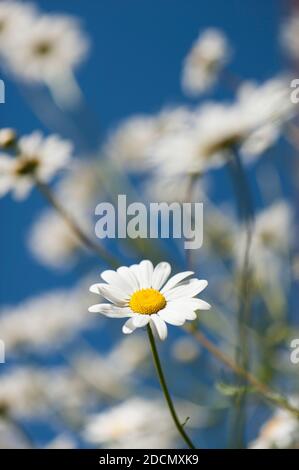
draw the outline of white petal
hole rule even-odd
[[[97,304],[88,308],[88,311],[94,313],[100,313],[108,317],[113,318],[121,318],[128,317],[132,316],[131,310],[129,308],[125,307],[117,307],[113,305],[109,304]]]
[[[99,289],[99,287],[97,287],[101,284],[97,283],[92,285],[91,285],[89,289],[89,291],[93,293],[100,294]]]
[[[133,292],[139,289],[139,283],[134,272],[128,267],[124,266],[117,269],[117,273],[121,276],[122,279],[126,279],[132,290],[131,292]]]
[[[154,314],[150,316],[150,324],[152,328],[158,335],[161,340],[165,340],[165,339],[167,336],[167,328],[166,324],[163,319],[156,314]]]
[[[175,275],[170,278],[161,291],[161,293],[165,293],[166,291],[171,289],[175,287],[178,283],[184,280],[185,278],[194,274],[194,272],[190,271],[185,271],[187,272],[182,272]]]
[[[170,324],[177,326],[180,326],[184,324],[186,317],[185,315],[173,309],[169,308],[165,308],[165,309],[159,312],[159,316],[165,321]]]
[[[207,302],[201,299],[200,299],[195,298],[191,300],[194,301],[191,303],[194,303],[195,310],[209,310],[211,307],[211,305]]]
[[[118,288],[124,292],[129,296],[136,290],[134,286],[130,284],[128,277],[126,278],[125,278],[119,274],[117,269],[117,272],[112,270],[107,270],[103,272],[102,272],[101,276],[103,280],[109,284],[114,287],[114,286]]]
[[[204,290],[208,283],[206,280],[191,279],[191,280],[168,291],[165,295],[166,300],[172,300],[179,299],[182,297],[193,297],[197,295],[203,290]]]
[[[139,274],[140,278],[139,282],[141,288],[150,288],[152,284],[153,269],[153,265],[151,261],[148,260],[144,260],[140,262],[139,267]]]
[[[153,273],[152,280],[152,287],[155,289],[159,290],[164,284],[168,278],[171,272],[171,267],[169,263],[165,262],[160,262],[155,268]]]
[[[150,316],[149,315],[145,315],[141,314],[143,315],[134,315],[132,319],[133,321],[134,326],[138,328],[139,327],[143,327],[148,324],[149,320],[150,320]]]
[[[122,332],[125,334],[130,334],[137,328],[133,323],[133,318],[128,319],[122,328]]]
[[[118,306],[123,306],[127,305],[129,298],[129,296],[118,288],[107,284],[97,284],[98,292],[105,298],[111,302]]]

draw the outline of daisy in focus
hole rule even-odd
[[[0,196],[3,196],[10,191],[12,191],[16,199],[24,199],[30,191],[36,180],[44,183],[50,181],[57,171],[66,166],[70,161],[72,150],[72,144],[68,141],[62,139],[56,135],[52,135],[44,138],[40,132],[35,132],[27,136],[24,136],[17,141],[16,150],[16,155],[12,157],[9,153],[0,153]]]
[[[153,331],[163,341],[167,336],[167,323],[173,325],[180,326],[184,324],[186,320],[195,320],[197,310],[208,310],[211,306],[206,302],[195,297],[207,287],[208,281],[189,277],[195,273],[188,271],[179,273],[169,278],[171,271],[171,265],[166,262],[160,262],[155,268],[150,260],[144,260],[129,267],[122,266],[115,271],[111,270],[104,271],[100,276],[106,283],[98,283],[91,286],[90,291],[100,295],[112,303],[102,303],[91,306],[88,311],[101,313],[108,317],[117,318],[128,318],[122,329],[124,334],[130,334],[137,328],[143,327],[149,324]]]

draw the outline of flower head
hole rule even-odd
[[[187,56],[184,64],[182,81],[184,90],[191,95],[197,95],[212,87],[216,80],[218,74],[229,59],[230,55],[230,48],[227,40],[221,31],[214,28],[209,28],[200,35],[194,44],[191,50]]]
[[[0,2],[0,53],[6,56],[10,54],[10,46],[16,35],[30,28],[36,18],[36,11],[34,5],[23,2],[19,2],[12,0],[4,0]]]
[[[74,18],[64,15],[40,15],[28,27],[15,32],[14,39],[10,42],[10,46],[5,57],[9,68],[15,75],[27,81],[42,81],[47,82],[72,71],[84,58],[88,49],[88,41],[81,31],[78,23]]]
[[[56,134],[44,138],[40,132],[35,132],[27,136],[20,138],[17,143],[17,154],[15,159],[8,154],[0,154],[0,195],[3,195],[12,190],[16,198],[21,199],[25,197],[31,189],[35,178],[42,182],[48,182],[55,174],[60,169],[66,166],[70,159],[72,148],[71,142],[60,139]]]
[[[98,294],[111,302],[110,304],[104,303],[94,305],[89,308],[89,312],[98,312],[112,318],[129,318],[123,326],[123,334],[131,334],[136,328],[143,327],[149,324],[163,341],[167,335],[167,328],[166,323],[179,326],[184,324],[186,320],[194,320],[196,316],[195,310],[209,309],[210,305],[206,302],[195,297],[207,287],[207,281],[193,278],[187,280],[194,272],[188,271],[179,273],[173,276],[167,281],[171,272],[170,264],[166,262],[161,262],[154,268],[152,263],[146,259],[137,264],[126,267],[120,267],[116,271],[110,270],[105,271],[100,275],[106,283],[95,284],[90,287],[90,291]]]

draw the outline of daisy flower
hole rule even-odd
[[[31,3],[19,2],[12,0],[2,0],[0,3],[0,54],[3,54],[7,58],[10,53],[10,47],[16,35],[31,28],[37,16],[36,8]]]
[[[86,55],[89,47],[88,41],[80,28],[79,22],[72,17],[64,15],[40,15],[30,27],[15,33],[14,40],[10,46],[9,52],[6,57],[8,67],[17,76],[29,82],[48,82],[64,74],[68,74],[82,62]]]
[[[67,165],[70,160],[72,150],[72,146],[70,142],[62,139],[55,135],[44,138],[40,132],[35,132],[27,136],[20,138],[17,143],[17,153],[16,157],[12,157],[8,154],[0,154],[0,197],[12,190],[16,199],[22,199],[27,196],[34,184],[35,178],[42,182],[48,182],[55,174],[59,170]]]
[[[231,55],[230,47],[226,38],[220,30],[213,28],[209,28],[201,34],[193,45],[185,60],[183,69],[182,80],[184,91],[189,95],[196,96],[209,89],[214,85],[221,70],[228,61]]]
[[[122,266],[115,271],[111,270],[104,271],[101,276],[105,283],[94,284],[90,288],[91,292],[99,294],[112,303],[103,303],[94,305],[89,308],[89,312],[98,312],[112,318],[128,318],[122,329],[124,334],[130,334],[137,328],[143,327],[149,324],[162,341],[167,337],[167,328],[166,323],[179,326],[184,324],[186,320],[193,320],[197,317],[195,311],[200,309],[205,310],[210,308],[209,303],[194,297],[207,287],[208,281],[193,278],[185,280],[195,273],[188,271],[179,273],[169,278],[171,271],[171,265],[166,262],[161,262],[154,268],[152,263],[148,260],[144,260],[129,267]]]

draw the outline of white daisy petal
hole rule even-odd
[[[114,286],[125,292],[127,295],[131,295],[134,291],[135,289],[134,285],[131,285],[131,284],[128,278],[129,277],[125,278],[124,277],[120,275],[119,270],[115,271],[111,270],[105,270],[101,275],[102,279],[106,282],[112,286]]]
[[[194,302],[195,310],[209,310],[211,307],[211,305],[207,302],[201,299],[200,299],[195,298],[191,300]]]
[[[148,260],[144,260],[139,263],[140,280],[140,287],[143,288],[150,288],[152,283],[152,281],[153,271],[154,271],[152,262]]]
[[[133,324],[133,318],[128,319],[122,328],[122,332],[125,334],[130,334],[138,327]]]
[[[169,307],[159,312],[159,316],[166,322],[173,325],[178,326],[180,326],[184,324],[186,316],[177,311]]]
[[[165,340],[167,336],[167,327],[165,321],[159,316],[160,315],[154,314],[150,316],[150,323],[151,327],[158,335],[161,340]]]
[[[204,290],[208,283],[206,280],[191,279],[190,281],[183,284],[172,289],[165,293],[165,296],[166,300],[174,300],[179,299],[182,297],[193,297],[197,295],[203,290]]]
[[[185,278],[194,274],[194,272],[192,271],[184,271],[186,272],[179,273],[171,277],[161,290],[161,293],[164,293],[173,288],[180,282],[184,280]]]
[[[128,302],[129,298],[127,294],[123,291],[116,287],[108,285],[109,284],[97,284],[97,287],[100,294],[105,298],[111,302],[118,306],[126,306]]]
[[[130,266],[129,269],[134,277],[136,278],[137,284],[137,290],[140,289],[141,289],[140,280],[140,266],[136,264],[134,264]]]
[[[128,317],[132,316],[132,313],[130,309],[126,307],[116,307],[115,305],[107,304],[97,304],[90,307],[89,307],[88,311],[94,313],[100,313],[108,317],[115,318],[121,318]]]
[[[155,267],[152,278],[152,283],[151,287],[158,290],[161,288],[169,276],[171,272],[171,267],[169,263],[165,262],[161,262]]]
[[[146,326],[149,322],[150,320],[150,316],[148,315],[144,315],[144,314],[142,315],[134,315],[132,319],[135,327],[142,327]]]
[[[133,292],[139,289],[139,283],[134,272],[128,267],[127,267],[124,266],[117,269],[117,272],[122,279],[126,279],[127,283],[130,285],[131,291],[132,292]]]
[[[89,291],[96,294],[100,294],[99,289],[99,287],[97,287],[101,284],[97,283],[92,285],[91,285],[89,289]]]

